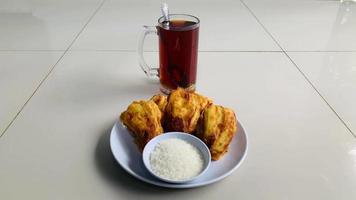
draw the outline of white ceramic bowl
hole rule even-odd
[[[143,151],[143,161],[145,166],[150,173],[157,178],[163,181],[171,183],[184,183],[192,181],[197,178],[203,175],[207,170],[208,169],[211,162],[211,155],[209,150],[205,143],[198,138],[190,134],[181,132],[168,132],[155,137],[147,143]],[[204,163],[204,168],[197,176],[193,177],[190,179],[179,181],[167,179],[163,177],[161,177],[155,174],[151,168],[150,161],[150,155],[153,150],[158,143],[167,139],[171,139],[172,138],[177,138],[185,141],[191,144],[197,148],[201,153],[203,157]]]

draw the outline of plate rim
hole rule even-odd
[[[238,164],[236,165],[231,169],[223,175],[220,176],[216,178],[214,178],[208,181],[200,182],[192,184],[187,183],[185,184],[176,184],[161,182],[157,182],[161,180],[159,180],[155,181],[141,176],[137,174],[127,167],[121,164],[119,160],[116,157],[113,150],[113,145],[112,145],[115,132],[114,133],[115,128],[121,124],[118,120],[113,126],[111,130],[110,137],[110,148],[112,155],[120,166],[122,168],[128,173],[134,177],[144,182],[157,186],[168,188],[182,189],[185,188],[192,188],[199,187],[211,184],[219,181],[227,177],[232,174],[235,170],[239,168],[244,161],[247,155],[248,150],[249,148],[248,137],[241,123],[238,120],[238,125],[242,130],[244,134],[246,142],[246,147],[243,153],[243,155]]]

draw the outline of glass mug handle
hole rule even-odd
[[[145,39],[148,34],[153,34],[157,35],[157,30],[155,26],[143,26],[143,30],[141,35],[139,39],[137,51],[138,55],[139,63],[141,68],[149,78],[154,78],[159,76],[159,68],[155,67],[150,67],[146,62],[143,55],[143,47]]]

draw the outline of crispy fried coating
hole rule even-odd
[[[127,110],[120,114],[120,119],[126,126],[130,131],[135,138],[135,142],[140,150],[142,151],[145,145],[154,137],[163,133],[163,129],[161,125],[161,120],[162,116],[161,112],[159,108],[155,102],[151,100],[147,101],[135,101],[128,106]]]
[[[166,107],[164,121],[164,125],[165,131],[178,131],[182,132],[191,133],[195,132],[197,123],[200,115],[203,109],[208,105],[213,102],[209,99],[193,92],[188,92],[183,89],[179,88],[176,90],[172,91],[168,97],[168,101]]]
[[[156,94],[158,95],[154,95],[150,100],[154,101],[156,103],[160,110],[163,116],[163,114],[164,114],[167,103],[167,98],[166,96],[161,94]]]
[[[230,143],[237,130],[237,123],[235,113],[231,109],[216,105],[208,105],[204,110],[199,120],[196,135],[206,143],[210,150],[212,156],[212,160],[217,160],[221,158],[227,151]]]

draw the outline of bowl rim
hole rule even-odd
[[[189,133],[181,132],[166,132],[164,133],[159,135],[150,140],[145,146],[142,153],[142,159],[145,167],[149,172],[149,173],[160,180],[170,183],[175,183],[177,184],[190,182],[202,176],[208,169],[211,163],[211,154],[209,149],[205,143],[199,138]],[[183,180],[173,180],[167,179],[156,174],[151,170],[149,158],[151,152],[148,152],[148,148],[149,144],[156,143],[151,149],[153,150],[157,144],[161,141],[166,140],[171,138],[175,138],[174,135],[180,135],[184,137],[189,138],[192,140],[196,140],[197,142],[202,144],[202,148],[198,146],[191,143],[189,144],[191,144],[198,149],[201,153],[201,154],[205,154],[204,153],[203,151],[207,152],[207,157],[203,155],[204,163],[204,169],[197,175],[189,179]],[[189,139],[187,140],[180,138],[179,138],[189,143]],[[168,137],[164,139],[161,138],[164,137]],[[156,140],[161,140],[159,141]]]

